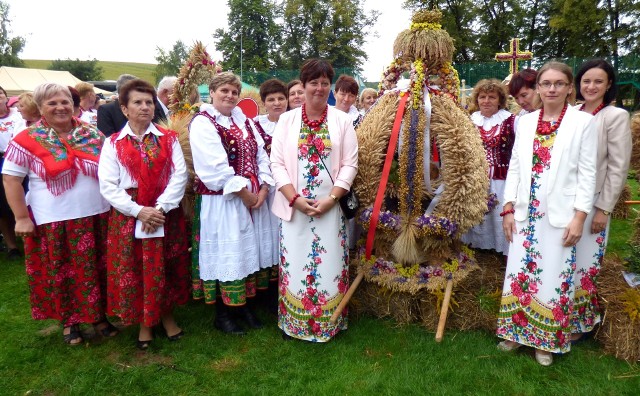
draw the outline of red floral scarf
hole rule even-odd
[[[137,203],[144,206],[154,206],[158,197],[160,196],[167,186],[174,167],[172,160],[172,147],[177,138],[177,134],[154,124],[157,129],[162,132],[163,136],[158,136],[152,133],[145,134],[141,140],[129,135],[122,139],[117,139],[122,132],[112,135],[112,143],[115,147],[118,159],[132,178],[138,185]]]
[[[72,188],[76,182],[79,169],[85,175],[97,179],[98,162],[101,149],[105,138],[95,127],[72,118],[73,128],[67,139],[61,139],[52,127],[43,118],[25,131],[16,135],[5,152],[6,159],[20,166],[27,167],[45,181],[48,189],[54,196],[58,196]]]

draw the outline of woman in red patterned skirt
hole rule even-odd
[[[97,332],[108,337],[115,336],[119,331],[105,319],[106,286],[105,265],[106,221],[109,205],[100,195],[97,174],[99,154],[105,138],[98,130],[73,118],[72,96],[68,88],[57,84],[47,83],[36,87],[34,99],[42,114],[42,119],[16,135],[7,148],[2,172],[7,199],[16,218],[15,234],[25,238],[26,269],[28,277],[33,319],[56,319],[62,323],[64,341],[71,346],[83,343],[79,323],[93,323]],[[22,181],[27,175],[29,179],[29,193],[25,196]]]
[[[119,101],[128,122],[121,131],[109,137],[103,148],[98,171],[102,196],[112,205],[109,220],[107,262],[108,312],[120,317],[125,324],[140,324],[137,347],[144,350],[149,347],[153,338],[152,326],[162,323],[169,340],[176,341],[185,334],[174,321],[173,308],[176,304],[185,304],[188,300],[190,287],[188,243],[184,217],[179,205],[184,193],[187,180],[187,173],[183,155],[175,132],[163,128],[152,123],[156,93],[153,87],[143,80],[135,79],[121,87]]]

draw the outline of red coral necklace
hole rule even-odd
[[[569,105],[565,104],[556,123],[552,123],[548,121],[543,121],[544,113],[544,108],[541,108],[537,125],[537,133],[540,135],[549,135],[555,132],[559,127],[562,121],[568,106]]]
[[[311,121],[308,117],[306,111],[306,104],[302,104],[302,119],[303,123],[307,125],[312,131],[317,131],[319,130],[321,125],[325,123],[327,118],[328,106],[325,106],[324,110],[319,120],[315,120]]]
[[[595,116],[595,115],[605,107],[606,107],[605,103],[603,101],[591,114]],[[585,104],[583,103],[580,108],[580,111],[585,111]]]

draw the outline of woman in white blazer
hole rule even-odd
[[[616,96],[616,81],[614,69],[609,63],[601,59],[594,59],[583,64],[577,74],[576,80],[577,98],[585,102],[576,108],[594,116],[594,122],[597,133],[597,163],[596,184],[593,208],[586,220],[583,235],[577,246],[576,271],[572,339],[577,340],[585,333],[590,332],[600,320],[600,311],[597,295],[597,279],[607,244],[610,215],[626,183],[631,153],[632,144],[629,113],[625,110],[611,105]]]
[[[498,319],[497,335],[504,339],[498,346],[501,350],[514,350],[524,345],[536,348],[536,361],[545,366],[552,364],[552,353],[564,353],[570,351],[572,313],[575,284],[574,280],[576,245],[582,235],[585,219],[592,208],[596,177],[596,134],[592,116],[571,107],[568,103],[573,91],[573,74],[568,66],[558,62],[549,62],[541,68],[537,77],[537,91],[543,107],[539,110],[520,117],[516,124],[516,137],[505,185],[503,215],[503,229],[510,244],[506,274]]]
[[[279,120],[274,133],[271,155],[271,165],[278,192],[274,199],[272,210],[281,220],[280,233],[279,325],[285,339],[292,337],[313,342],[325,342],[347,327],[346,313],[341,314],[335,325],[329,323],[329,319],[348,288],[349,280],[346,224],[337,200],[349,191],[357,171],[357,141],[351,117],[327,104],[334,72],[330,64],[323,60],[311,59],[302,65],[300,76],[305,94],[305,101],[302,107],[284,113]]]

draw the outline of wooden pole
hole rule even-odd
[[[437,342],[441,342],[443,338],[444,331],[447,317],[449,304],[453,286],[453,281],[450,277],[447,282],[446,289],[444,297],[442,304],[440,316],[436,333],[435,340]]]
[[[330,324],[335,325],[338,318],[348,303],[350,299],[361,282],[364,276],[364,271],[360,270],[357,275],[350,287],[343,297],[330,319]]]
[[[629,205],[640,204],[640,201],[638,200],[627,200],[629,201],[624,201],[625,204]]]

